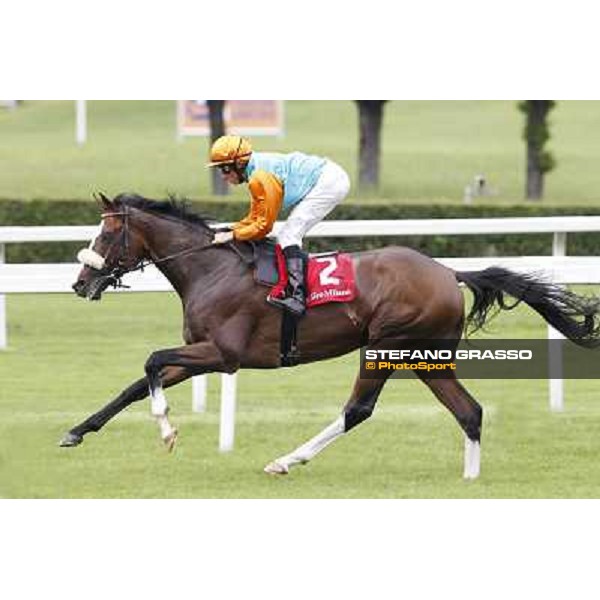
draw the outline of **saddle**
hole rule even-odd
[[[356,296],[353,264],[350,255],[335,251],[326,253],[307,255],[308,263],[306,281],[307,294],[306,299],[307,309],[330,302],[350,302]],[[271,288],[271,294],[276,296],[282,293],[287,283],[287,272],[283,253],[274,240],[268,239],[257,242],[251,242],[243,244],[251,249],[251,256],[246,259],[254,271],[254,278],[257,283]],[[299,362],[300,356],[297,347],[297,319],[286,311],[282,311],[280,351],[281,366],[293,366]]]
[[[254,278],[257,283],[269,287],[273,287],[278,284],[280,278],[279,273],[279,267],[277,249],[277,245],[275,241],[271,239],[265,239],[253,244],[254,258]]]
[[[308,262],[306,281],[307,294],[306,301],[307,309],[331,302],[348,302],[354,299],[356,295],[353,264],[350,255],[336,251],[316,254],[305,254]],[[282,291],[286,284],[286,274],[285,261],[280,248],[273,240],[264,240],[253,244],[254,268],[254,278],[258,284],[273,288],[271,294],[276,296]]]

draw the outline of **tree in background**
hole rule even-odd
[[[543,198],[544,184],[544,175],[555,167],[556,161],[550,152],[543,148],[550,137],[547,116],[551,109],[555,106],[555,102],[551,100],[527,100],[519,103],[518,107],[527,116],[523,136],[526,141],[527,151],[526,192],[526,198],[532,200],[539,200]]]
[[[210,139],[211,146],[217,139],[225,134],[224,108],[225,104],[225,100],[207,100],[207,104],[209,113]],[[215,168],[210,170],[212,178],[212,188],[213,194],[221,196],[227,195],[229,191],[227,183],[221,176],[219,170]]]
[[[360,137],[359,142],[359,189],[363,191],[376,189],[379,185],[381,143],[381,131],[385,100],[357,100],[356,103],[358,108]]]

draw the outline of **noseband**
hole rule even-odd
[[[92,250],[87,250],[94,255],[83,262],[100,272],[99,279],[103,289],[109,286],[116,288],[125,288],[129,287],[122,283],[122,276],[132,270],[143,269],[144,264],[138,264],[132,269],[127,266],[129,262],[129,212],[127,206],[123,212],[108,212],[101,215],[102,220],[111,216],[119,216],[123,217],[123,225],[119,236],[116,240],[112,241],[107,250],[104,257]],[[107,264],[107,263],[113,249],[118,242],[120,245],[119,254],[112,267]],[[92,264],[90,258],[96,260],[96,264]]]

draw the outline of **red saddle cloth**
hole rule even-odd
[[[307,272],[307,293],[306,304],[308,308],[331,302],[350,302],[356,297],[356,290],[353,263],[350,255],[343,253],[331,253],[320,255],[313,255],[309,257]],[[271,296],[280,297],[283,293],[288,281],[284,258],[281,247],[276,245],[276,254],[279,277],[278,284],[272,289]]]

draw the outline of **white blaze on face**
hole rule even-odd
[[[96,234],[91,241],[88,247],[80,250],[77,255],[77,259],[81,264],[100,270],[104,267],[105,259],[95,251],[93,249],[97,239],[101,233],[103,228],[103,221],[98,226]]]
[[[104,223],[102,220],[98,225],[96,229],[96,232],[93,238],[92,238],[88,247],[89,249],[93,249],[94,245],[96,242],[97,238],[101,235],[103,228]]]

